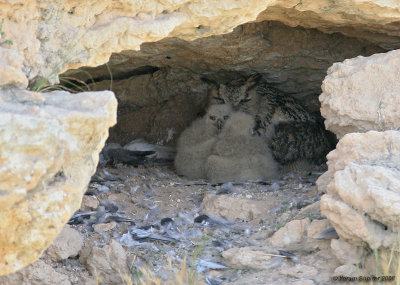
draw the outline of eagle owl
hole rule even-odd
[[[255,122],[251,115],[241,112],[234,112],[227,121],[223,129],[219,135],[212,155],[208,157],[205,165],[206,175],[208,180],[214,183],[219,182],[237,182],[251,180],[278,178],[277,164],[273,159],[271,151],[263,138],[253,135],[253,131]]]
[[[174,163],[178,174],[183,175],[190,179],[194,179],[205,178],[205,164],[207,157],[211,154],[216,142],[217,136],[221,131],[225,122],[229,117],[232,111],[230,104],[217,104],[209,107],[206,114],[201,118],[194,121],[189,128],[183,131],[178,140],[177,145],[177,154]]]
[[[276,161],[284,166],[300,160],[304,160],[315,164],[319,164],[325,161],[325,157],[329,150],[330,145],[325,133],[323,126],[314,115],[310,114],[302,105],[293,98],[286,95],[264,82],[260,81],[260,76],[251,76],[247,81],[239,80],[232,81],[228,84],[220,84],[213,94],[212,102],[225,103],[231,104],[235,110],[239,110],[254,115],[256,124],[255,129],[256,133],[265,137]]]

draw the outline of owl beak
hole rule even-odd
[[[217,126],[218,130],[221,130],[223,125],[223,122],[221,120],[217,120]]]

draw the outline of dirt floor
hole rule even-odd
[[[307,238],[306,230],[295,226],[287,226],[283,235],[273,234],[293,220],[299,220],[307,226],[321,224],[323,230],[327,224],[320,215],[318,194],[315,182],[322,171],[300,172],[289,172],[279,180],[236,184],[213,185],[203,181],[189,181],[175,173],[172,166],[133,166],[120,165],[100,168],[92,179],[83,201],[81,209],[70,221],[71,227],[77,230],[84,239],[84,245],[77,256],[56,262],[45,253],[41,259],[52,266],[57,272],[67,275],[71,284],[124,284],[121,280],[105,277],[109,269],[97,260],[104,258],[104,264],[113,259],[104,252],[96,256],[89,252],[93,247],[100,248],[106,247],[113,240],[122,245],[127,255],[130,276],[135,284],[146,278],[146,270],[166,284],[175,284],[170,281],[172,271],[180,269],[186,260],[187,270],[198,279],[191,284],[328,284],[332,273],[339,264],[330,251],[330,241]]]

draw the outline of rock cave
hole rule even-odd
[[[311,112],[321,117],[318,97],[321,93],[321,85],[327,70],[333,63],[358,56],[366,56],[387,51],[377,43],[337,33],[328,34],[315,29],[309,29],[299,26],[291,27],[276,21],[263,21],[239,25],[231,33],[201,38],[193,41],[186,41],[176,38],[169,38],[155,42],[142,44],[139,51],[125,51],[113,54],[107,64],[96,67],[83,67],[77,70],[66,71],[62,76],[73,79],[75,77],[87,85],[79,87],[91,90],[111,90],[115,92],[119,104],[117,125],[111,129],[109,141],[124,144],[140,137],[151,143],[174,145],[178,136],[199,114],[203,113],[208,103],[210,90],[214,86],[201,79],[206,78],[217,83],[225,83],[240,78],[245,78],[253,74],[261,74],[263,79],[282,92],[299,100]]]
[[[385,278],[399,282],[400,254],[398,248],[400,186],[400,112],[400,5],[395,1],[208,1],[138,1],[105,1],[82,4],[72,0],[64,5],[50,1],[31,1],[24,6],[10,0],[0,5],[0,78],[0,215],[5,221],[0,229],[0,284],[12,284],[134,284],[329,284],[339,278]],[[178,175],[171,163],[150,163],[133,167],[123,163],[103,164],[102,148],[113,144],[126,145],[140,138],[151,145],[174,150],[180,134],[195,120],[204,114],[218,85],[248,78],[255,75],[284,95],[295,99],[324,125],[329,144],[327,163],[306,171],[285,171],[279,179],[213,184],[203,180],[194,181]],[[385,266],[388,255],[397,260]],[[26,38],[20,35],[21,28],[26,30]]]

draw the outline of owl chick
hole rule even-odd
[[[253,136],[253,129],[255,125],[255,121],[251,115],[241,112],[234,112],[226,123],[223,129],[219,135],[212,155],[208,157],[205,166],[207,179],[212,183],[221,182],[237,182],[241,181],[276,178],[278,175],[278,167],[272,156],[271,152],[264,139],[258,136]]]
[[[239,110],[250,114],[254,116],[256,121],[255,132],[265,137],[272,151],[274,158],[282,165],[294,162],[298,160],[305,160],[316,164],[324,159],[330,148],[324,129],[318,121],[316,117],[310,113],[298,102],[293,98],[286,95],[264,82],[260,82],[260,76],[252,76],[247,81],[237,80],[226,84],[220,84],[218,90],[214,92],[214,97],[212,101],[228,103],[232,105],[235,110]],[[286,145],[287,138],[290,138],[290,145]]]
[[[227,104],[211,105],[205,116],[200,119],[194,121],[191,126],[184,131],[178,139],[177,148],[177,154],[174,163],[178,174],[183,175],[190,179],[194,179],[205,178],[205,172],[204,167],[206,159],[212,152],[215,145],[217,136],[221,131],[232,110],[231,106]]]

